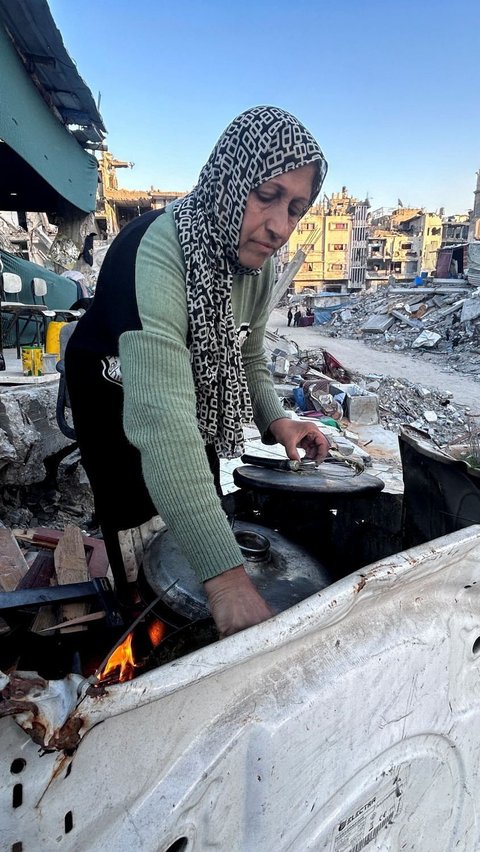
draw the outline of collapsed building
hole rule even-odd
[[[450,278],[463,277],[467,269],[467,245],[475,244],[475,222],[480,221],[480,200],[480,190],[476,189],[474,208],[470,213],[446,216],[443,209],[438,212],[430,212],[420,207],[404,207],[371,209],[369,200],[360,201],[349,194],[345,186],[340,193],[335,193],[310,209],[298,224],[286,245],[279,251],[277,265],[280,276],[299,253],[303,253],[290,285],[290,296],[335,294],[342,295],[374,290],[393,281],[407,284],[422,278]]]
[[[90,91],[80,76],[66,49],[46,3],[41,0],[12,4],[4,0],[0,4],[0,71],[2,82],[2,111],[0,115],[0,166],[3,176],[0,199],[1,219],[2,245],[22,257],[45,264],[47,258],[59,265],[52,271],[63,271],[74,266],[88,247],[88,237],[96,231],[94,218],[97,186],[97,162],[92,152],[104,145],[105,127]]]

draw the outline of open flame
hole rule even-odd
[[[132,643],[133,639],[133,632],[130,632],[123,643],[118,646],[113,652],[109,658],[99,679],[102,681],[107,679],[118,669],[117,679],[121,682],[133,679],[136,665],[133,655]]]
[[[135,670],[143,667],[146,659],[135,659],[133,648],[133,638],[134,634],[132,630],[127,636],[123,642],[112,652],[102,672],[99,677],[99,681],[111,680],[113,679],[120,682],[124,682],[135,678]],[[147,626],[147,632],[151,643],[152,649],[157,647],[162,640],[165,634],[166,627],[164,623],[157,618]]]

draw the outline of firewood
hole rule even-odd
[[[28,571],[23,577],[17,587],[18,589],[37,588],[42,588],[50,585],[50,581],[55,572],[54,557],[52,552],[39,551]]]
[[[58,584],[75,583],[89,580],[88,570],[81,530],[73,525],[68,525],[59,541],[54,553],[55,568]],[[88,612],[88,604],[83,602],[64,604],[62,608],[63,620],[69,621],[84,615]],[[85,629],[82,625],[65,627],[62,632],[67,632]]]
[[[0,528],[0,586],[1,590],[6,592],[15,590],[23,577],[29,569],[28,565],[12,532],[9,528]]]
[[[103,540],[86,535],[82,535],[88,566],[89,576],[93,578],[106,576],[109,566],[105,545]],[[36,544],[41,548],[54,550],[63,534],[61,531],[47,528],[40,527],[31,529],[13,529],[16,540],[22,542]]]

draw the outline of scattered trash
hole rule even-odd
[[[276,387],[285,409],[293,409],[297,414],[314,418],[325,427],[335,425],[337,431],[355,444],[359,436],[350,430],[350,424],[366,425],[378,423],[389,431],[399,434],[402,426],[412,426],[428,435],[435,445],[450,453],[451,447],[468,446],[467,408],[453,405],[451,394],[434,387],[428,387],[403,379],[396,379],[377,373],[364,375],[351,371],[344,367],[325,349],[298,351],[293,355],[293,345],[284,339],[270,334],[272,350],[279,347],[280,342],[289,353],[290,367],[283,385]],[[341,415],[322,415],[330,401],[330,397],[343,408]],[[378,335],[371,335],[369,345],[378,339]]]
[[[441,338],[441,335],[436,332],[429,331],[424,329],[415,339],[412,343],[412,347],[415,348],[422,347],[431,348],[435,346]]]

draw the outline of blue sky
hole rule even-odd
[[[344,184],[359,199],[369,195],[373,209],[398,203],[461,214],[472,207],[477,171],[480,167],[480,0],[382,0],[257,0],[81,0],[49,0],[50,9],[70,54],[96,99],[101,92],[100,110],[108,131],[107,146],[117,158],[135,163],[134,168],[119,171],[119,185],[132,189],[190,190],[222,129],[243,109],[259,103],[277,104],[296,114],[316,136],[330,164],[324,192],[339,191]]]

